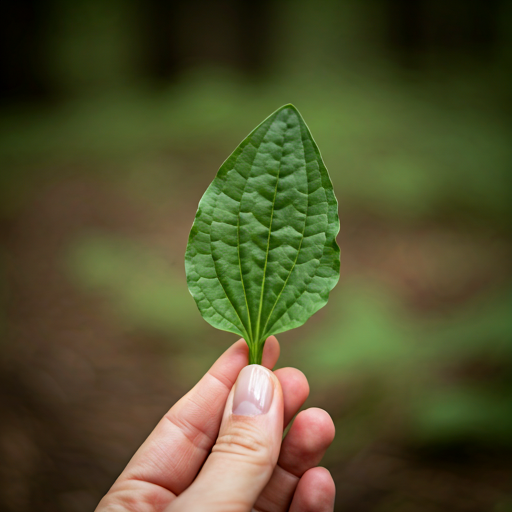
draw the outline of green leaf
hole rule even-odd
[[[190,234],[185,259],[188,286],[203,317],[213,326],[242,336],[250,347],[250,363],[260,363],[264,343],[267,337],[302,325],[313,314],[326,304],[329,294],[339,279],[339,248],[335,242],[339,227],[337,203],[329,176],[317,146],[300,114],[294,106],[286,104],[265,120],[245,139],[225,162],[202,198]]]

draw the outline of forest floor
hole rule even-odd
[[[157,202],[116,183],[59,169],[50,182],[42,183],[23,206],[2,221],[1,240],[4,248],[6,305],[0,375],[0,482],[0,509],[7,512],[87,512],[94,507],[161,416],[192,384],[182,376],[191,372],[194,379],[209,365],[206,359],[194,364],[193,357],[172,360],[185,351],[181,331],[151,329],[127,324],[116,311],[110,296],[97,288],[78,286],[69,272],[66,253],[78,236],[97,232],[147,245],[176,269],[181,288],[184,284],[182,261],[189,227],[205,180],[194,181],[190,169],[215,166],[216,154],[202,159],[185,155],[169,155],[157,158],[180,163],[180,186],[170,202],[163,197]],[[498,289],[510,275],[511,240],[504,232],[432,222],[419,227],[394,224],[363,211],[353,211],[343,218],[339,240],[343,256],[341,284],[355,273],[373,277],[391,287],[418,316],[442,314],[488,290]],[[411,446],[409,440],[379,434],[359,452],[326,459],[337,484],[337,510],[356,512],[503,512],[512,508],[512,457],[512,452],[491,447],[462,444],[436,447]],[[337,436],[343,436],[343,411],[346,406],[333,389],[311,397],[341,419],[337,424]],[[452,370],[482,380],[496,369],[474,361]],[[208,357],[226,348],[228,335],[204,328],[199,335],[208,338],[213,348]],[[178,190],[190,190],[181,198]],[[284,338],[285,352],[291,342]]]

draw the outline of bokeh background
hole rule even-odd
[[[342,277],[327,306],[302,327],[279,336],[282,346],[281,366],[297,365],[310,379],[311,395],[307,403],[327,409],[337,425],[337,438],[323,460],[337,481],[337,510],[356,512],[506,512],[512,510],[512,77],[512,3],[498,0],[187,0],[6,0],[0,21],[0,277],[0,511],[90,512],[164,412],[189,389],[235,337],[211,328],[200,316],[186,286],[183,259],[188,234],[199,199],[220,165],[250,130],[281,105],[292,102],[299,108],[320,146],[339,200]]]

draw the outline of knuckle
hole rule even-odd
[[[238,457],[253,464],[265,467],[273,468],[276,462],[273,455],[271,444],[263,432],[251,423],[247,422],[237,422],[236,424],[232,424],[226,433],[220,435],[212,450],[212,453],[226,453],[232,456]]]
[[[128,495],[111,494],[107,494],[101,501],[98,506],[95,512],[142,512],[140,509],[140,505],[136,502],[135,498]]]
[[[159,502],[158,494],[155,493],[157,487],[150,486],[142,481],[126,481],[114,485],[118,487],[108,492],[103,498],[99,504],[95,512],[149,512],[155,510],[154,504]]]

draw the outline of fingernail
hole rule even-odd
[[[252,364],[242,369],[236,382],[233,403],[233,414],[247,416],[253,416],[267,413],[270,407],[273,396],[273,385],[268,370],[259,365]]]

